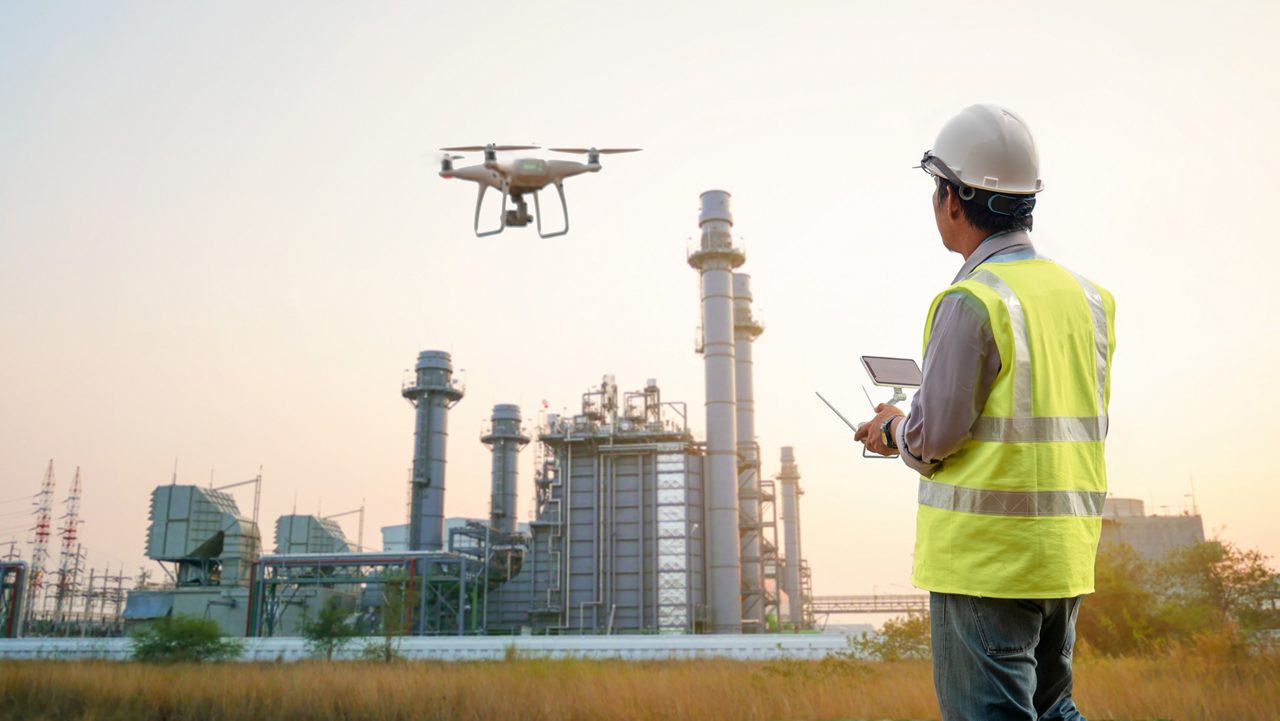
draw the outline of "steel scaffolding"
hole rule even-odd
[[[301,588],[318,587],[373,596],[376,602],[361,607],[382,612],[376,628],[366,629],[376,633],[391,631],[394,635],[462,635],[482,632],[480,618],[485,590],[485,564],[465,555],[441,551],[415,551],[390,553],[266,555],[260,558],[252,567],[246,636],[275,636],[283,615]],[[397,625],[395,629],[386,629],[384,618]]]

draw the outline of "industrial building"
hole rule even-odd
[[[545,414],[528,430],[518,405],[498,404],[478,441],[491,453],[490,512],[484,519],[445,519],[449,411],[466,397],[447,351],[424,350],[400,393],[415,409],[408,523],[383,529],[383,551],[372,552],[347,539],[332,518],[289,513],[276,519],[274,553],[263,554],[256,507],[244,515],[226,490],[171,483],[153,490],[146,555],[165,567],[169,582],[130,592],[123,616],[131,628],[177,613],[213,618],[229,635],[296,636],[302,622],[328,603],[348,609],[362,632],[422,635],[507,634],[562,635],[745,633],[800,629],[812,625],[808,568],[801,557],[800,478],[793,448],[781,448],[777,479],[766,477],[755,429],[753,345],[765,329],[753,316],[750,277],[738,271],[747,255],[733,240],[729,193],[710,190],[701,196],[701,243],[686,258],[700,278],[702,323],[697,349],[703,358],[706,388],[704,440],[690,432],[688,404],[665,398],[655,378],[626,391],[608,374],[583,393],[578,414]],[[533,498],[518,497],[519,465],[527,448],[533,470]],[[3,598],[18,598],[24,567],[5,570]],[[533,512],[529,524],[517,523],[522,502]],[[779,508],[784,533],[779,545]]]
[[[1184,547],[1205,542],[1202,517],[1195,508],[1191,512],[1175,515],[1146,515],[1144,502],[1140,499],[1122,498],[1108,498],[1104,501],[1100,548],[1126,543],[1143,558],[1149,561],[1159,561],[1164,559],[1172,552]]]

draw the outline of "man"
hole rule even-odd
[[[944,720],[1083,719],[1072,700],[1072,655],[1080,597],[1094,590],[1093,568],[1106,489],[1104,450],[1114,334],[1114,302],[1108,291],[1037,254],[1029,236],[1037,193],[1042,189],[1035,146],[1026,124],[1008,108],[975,104],[948,122],[920,165],[934,179],[933,212],[944,247],[966,259],[952,286],[937,296],[926,318],[923,381],[907,413],[883,404],[855,437],[874,453],[900,456],[920,477],[913,584],[931,592],[931,628],[935,687]]]

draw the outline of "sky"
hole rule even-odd
[[[1277,247],[1270,199],[1280,194],[1280,50],[1271,37],[1280,5],[1258,2],[739,3],[717,3],[89,3],[0,3],[0,538],[28,540],[27,502],[52,458],[61,502],[77,466],[83,476],[82,537],[91,567],[142,567],[150,490],[177,475],[179,482],[224,485],[263,474],[261,525],[269,548],[275,518],[290,511],[336,513],[367,505],[366,544],[377,544],[377,527],[403,522],[414,413],[398,392],[420,349],[450,350],[468,391],[451,415],[446,515],[487,516],[490,459],[478,437],[495,403],[573,411],[583,391],[610,372],[625,391],[656,377],[666,399],[687,401],[694,430],[703,433],[702,359],[694,352],[699,280],[684,256],[697,238],[698,194],[712,187],[729,191],[764,333],[755,345],[757,429],[767,476],[777,473],[779,446],[794,446],[802,474],[804,546],[818,595],[908,592],[916,479],[901,463],[863,460],[848,431],[812,394],[819,389],[849,416],[868,416],[860,354],[919,357],[925,311],[963,262],[942,247],[932,220],[929,179],[913,167],[946,121],[968,104],[994,101],[1019,111],[1036,135],[1044,184],[1032,237],[1040,251],[1113,291],[1118,307],[1108,459],[1111,492],[1171,514],[1190,507],[1192,487],[1208,533],[1280,556],[1280,484],[1267,450],[1280,431]],[[643,153],[606,157],[604,172],[567,181],[571,233],[542,241],[530,227],[479,240],[471,231],[475,186],[437,177],[436,148],[489,142],[644,147]],[[532,514],[532,449],[522,454],[520,517]],[[235,491],[247,514],[253,492]]]

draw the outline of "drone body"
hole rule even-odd
[[[597,172],[602,168],[598,157],[603,154],[634,152],[640,149],[551,148],[552,151],[588,155],[588,162],[582,162],[535,158],[520,158],[513,161],[499,161],[496,154],[500,151],[533,150],[539,146],[501,145],[490,144],[485,146],[464,146],[441,148],[446,152],[484,152],[484,163],[455,169],[452,161],[461,157],[446,154],[441,159],[440,177],[457,178],[477,183],[478,187],[474,224],[475,235],[482,237],[499,234],[509,226],[523,227],[535,220],[540,237],[549,238],[567,234],[569,227],[567,205],[562,182],[567,178],[589,172]],[[549,185],[554,185],[558,193],[564,215],[564,227],[557,231],[543,232],[539,192]],[[497,228],[481,231],[480,216],[484,196],[490,187],[504,195]],[[532,193],[535,207],[535,215],[529,215],[525,196]],[[508,200],[516,206],[508,210]]]

